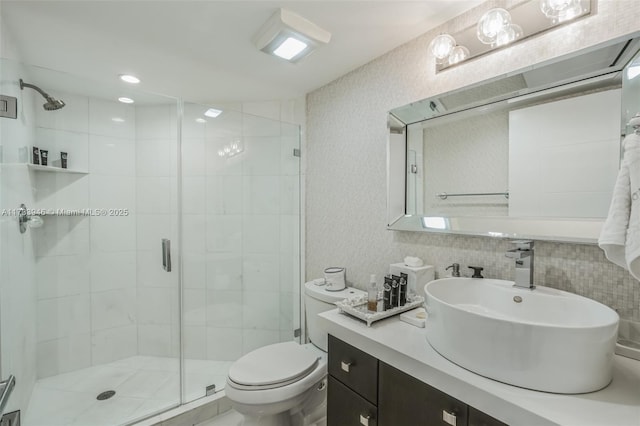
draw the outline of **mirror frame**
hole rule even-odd
[[[448,92],[393,109],[388,114],[387,126],[389,133],[387,144],[387,230],[427,232],[503,238],[527,239],[586,244],[596,244],[605,219],[549,218],[498,216],[433,216],[408,214],[407,181],[407,149],[410,126],[430,119],[458,113],[552,88],[574,85],[583,80],[621,72],[640,50],[640,32],[636,32],[549,60]],[[470,89],[476,89],[482,86],[529,71],[551,65],[621,43],[629,41],[619,60],[607,68],[562,80],[551,85],[520,90],[479,102],[475,102],[444,113],[413,114],[412,111],[423,111],[438,98]],[[410,118],[402,120],[403,115]],[[624,117],[620,117],[623,124]]]

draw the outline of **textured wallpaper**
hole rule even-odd
[[[640,1],[598,1],[595,15],[550,32],[534,37],[508,48],[481,57],[435,75],[433,58],[428,55],[427,48],[431,39],[441,32],[454,33],[476,22],[485,10],[497,6],[505,7],[505,2],[490,1],[361,67],[308,95],[307,100],[306,206],[306,279],[321,276],[325,266],[347,266],[348,281],[363,289],[372,272],[380,277],[386,273],[389,264],[400,261],[407,255],[416,255],[437,266],[438,274],[442,275],[446,266],[454,262],[460,263],[466,275],[468,265],[483,265],[485,277],[513,279],[513,263],[503,255],[509,247],[509,241],[487,238],[386,231],[386,115],[390,109],[493,77],[640,30]],[[598,300],[618,310],[621,317],[640,321],[640,284],[620,268],[606,261],[599,248],[593,246],[536,242],[536,283],[569,290]]]

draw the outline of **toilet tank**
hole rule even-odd
[[[366,297],[366,292],[351,287],[347,287],[338,291],[327,291],[324,280],[320,279],[305,283],[305,315],[308,335],[311,342],[316,346],[326,352],[327,352],[328,339],[326,330],[320,328],[317,315],[323,312],[337,308],[335,302],[358,296]]]

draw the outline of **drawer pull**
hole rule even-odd
[[[455,426],[456,426],[456,416],[454,413],[450,413],[444,410],[443,409],[442,416],[443,421],[450,425]]]
[[[361,413],[360,418],[360,424],[364,426],[369,426],[370,415],[364,416]]]
[[[353,364],[352,362],[348,362],[342,361],[341,364],[341,369],[346,372],[350,372],[350,368]]]

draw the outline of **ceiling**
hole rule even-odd
[[[204,103],[268,100],[296,98],[316,89],[479,4],[481,0],[369,1],[246,1],[242,0],[216,1],[155,1],[151,0],[109,1],[46,1],[2,0],[0,11],[5,25],[15,42],[24,62],[70,73],[98,81],[113,81],[118,74],[130,73],[142,78],[141,89]],[[250,39],[279,6],[299,14],[332,33],[331,42],[297,64],[292,64],[258,51]]]

